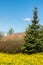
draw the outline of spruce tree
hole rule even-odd
[[[26,30],[24,38],[25,42],[23,49],[23,54],[24,52],[30,54],[28,53],[32,54],[31,53],[41,52],[42,50],[42,44],[40,36],[41,36],[40,29],[41,31],[41,26],[39,24],[38,16],[37,11],[37,7],[34,8],[33,20],[30,22],[32,22],[31,26],[30,24]]]

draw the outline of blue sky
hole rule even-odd
[[[36,5],[38,6],[38,14],[40,22],[38,23],[43,24],[43,0],[0,0],[0,31],[4,32],[6,34],[11,27],[13,28],[15,33],[18,32],[24,32],[26,28],[28,25],[29,24],[31,24],[31,19],[33,16],[33,10]]]

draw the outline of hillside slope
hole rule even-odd
[[[3,41],[14,40],[19,40],[23,39],[25,33],[24,32],[22,33],[17,33],[10,35],[8,35],[2,38]]]

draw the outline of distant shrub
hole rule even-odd
[[[4,36],[3,32],[0,32],[0,42],[1,40]]]

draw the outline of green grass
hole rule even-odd
[[[0,53],[0,65],[43,65],[43,53],[38,53],[29,55],[25,54],[10,54]]]

